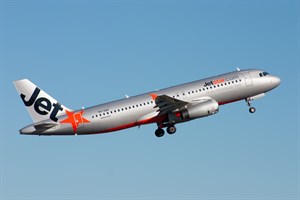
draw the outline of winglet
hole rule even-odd
[[[236,67],[237,71],[240,71],[240,68],[237,67],[237,69]]]

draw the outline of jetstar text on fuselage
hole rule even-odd
[[[233,76],[226,78],[222,79],[218,79],[207,82],[205,82],[204,87],[213,86],[211,85],[216,85],[227,82],[239,79],[239,76]]]

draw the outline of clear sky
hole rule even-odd
[[[1,200],[100,199],[183,199],[233,199],[252,200],[271,199],[294,200],[299,199],[299,57],[299,1],[155,1],[16,1],[1,0],[1,7],[1,191]],[[71,137],[44,137],[19,135],[18,130],[32,122],[12,83],[13,80],[28,78],[69,108],[77,109],[153,90],[236,70],[236,66],[242,69],[253,68],[263,69],[282,78],[282,84],[263,98],[254,102],[257,112],[251,115],[244,101],[222,106],[217,115],[178,125],[176,134],[157,139],[154,134],[156,128],[154,124],[107,134]]]

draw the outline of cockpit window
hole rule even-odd
[[[267,72],[261,72],[263,73],[259,73],[260,78],[261,77],[269,75],[269,73]]]
[[[265,76],[270,74],[267,72],[263,72],[264,77]]]

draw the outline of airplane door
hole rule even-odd
[[[249,73],[250,72],[243,72],[243,74],[245,81],[246,86],[252,86],[253,84],[252,79]]]

